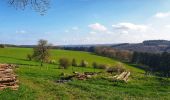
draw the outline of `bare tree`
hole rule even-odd
[[[35,11],[40,12],[41,16],[42,14],[43,16],[49,7],[50,3],[51,0],[8,0],[8,3],[12,6],[17,9],[22,9],[23,10],[27,7],[29,6],[30,7],[34,9]]]
[[[46,40],[39,40],[37,47],[34,48],[33,57],[35,59],[38,61],[40,61],[42,67],[43,65],[44,62],[48,62],[50,56],[49,51],[49,50],[51,46],[51,44],[50,46]]]

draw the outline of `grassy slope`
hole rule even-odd
[[[132,70],[132,75],[130,81],[127,83],[111,82],[107,80],[101,78],[97,78],[84,81],[75,80],[71,82],[64,84],[58,84],[53,81],[58,80],[60,74],[63,72],[68,73],[68,74],[72,72],[72,68],[66,69],[68,70],[57,69],[58,65],[45,64],[45,66],[40,69],[39,63],[25,60],[26,54],[31,53],[31,49],[21,48],[6,48],[4,49],[0,49],[0,63],[13,63],[20,64],[19,68],[16,69],[16,71],[19,76],[20,83],[20,87],[18,91],[4,90],[6,91],[0,91],[0,99],[28,99],[28,100],[35,99],[43,100],[48,98],[49,100],[64,99],[86,99],[84,100],[93,99],[111,99],[109,100],[118,99],[154,99],[152,100],[159,99],[166,99],[170,98],[170,80],[156,77],[146,77],[143,75],[143,71],[126,65],[128,69]],[[117,61],[107,58],[98,56],[85,52],[72,51],[58,50],[52,50],[53,59],[58,59],[62,57],[66,57],[71,59],[75,58],[80,61],[82,59],[87,60],[90,64],[94,61],[100,63],[109,64],[113,65],[117,63]],[[83,71],[93,71],[93,68],[74,68],[73,70],[80,72]]]

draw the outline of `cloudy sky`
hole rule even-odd
[[[40,39],[45,39],[52,43],[56,45],[69,44],[94,44],[117,43],[122,43],[127,42],[132,43],[141,42],[144,40],[148,40],[161,39],[170,40],[170,0],[52,0],[50,9],[48,11],[45,16],[42,16],[28,7],[24,11],[15,9],[11,7],[3,0],[0,4],[0,43],[21,44],[35,44]]]

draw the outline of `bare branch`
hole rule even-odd
[[[32,8],[36,11],[40,13],[42,15],[44,15],[49,8],[50,2],[52,0],[8,0],[8,4],[9,4],[15,8],[17,9],[21,9],[24,10],[27,6],[28,8],[28,6]]]

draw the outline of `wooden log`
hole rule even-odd
[[[2,85],[11,86],[15,85],[17,83],[15,82],[8,82],[6,83],[2,83]]]
[[[128,72],[124,78],[124,79],[122,80],[127,81],[129,76],[130,76],[130,72]]]
[[[116,78],[119,80],[123,79],[123,78],[127,73],[128,72],[123,72]]]

